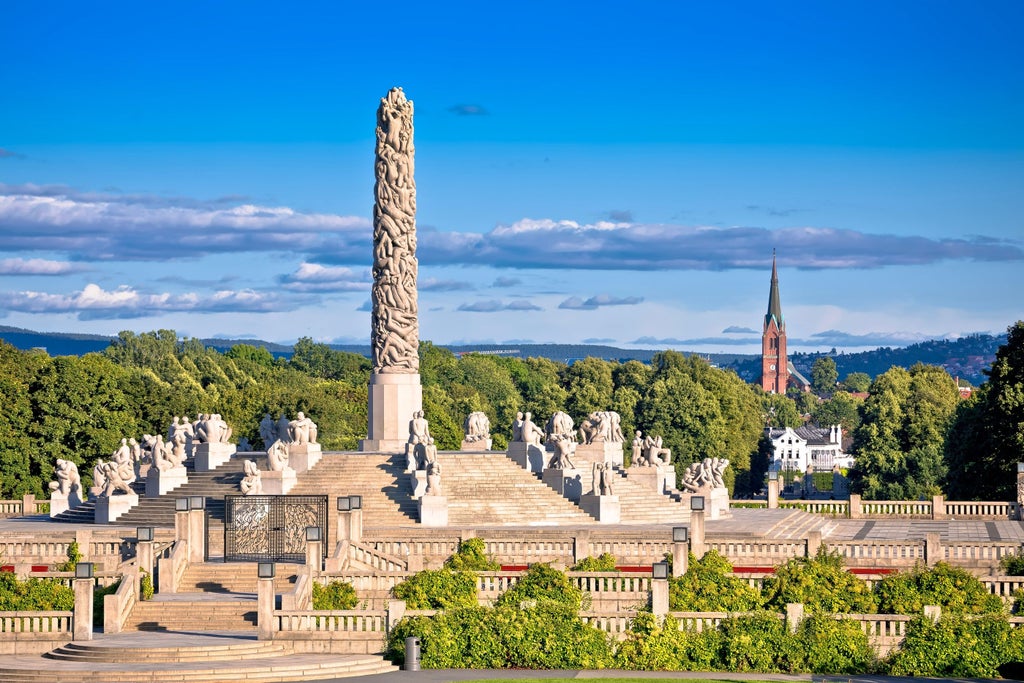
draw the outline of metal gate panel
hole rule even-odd
[[[224,558],[226,562],[242,561],[304,563],[306,550],[305,528],[315,525],[321,529],[321,538],[327,539],[327,496],[290,496],[238,495],[225,497],[225,521]],[[323,558],[327,556],[327,542],[321,544]]]

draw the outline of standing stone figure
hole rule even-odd
[[[414,176],[413,103],[406,98],[401,88],[393,88],[381,102],[377,115],[376,173],[374,219],[374,247],[372,301],[372,360],[374,373],[418,373],[418,318],[416,241],[415,226],[416,196]]]
[[[594,495],[614,495],[613,484],[613,473],[611,463],[607,462],[603,463],[593,463],[593,481]]]

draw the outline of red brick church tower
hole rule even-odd
[[[785,321],[781,309],[775,254],[773,249],[773,260],[768,310],[764,320],[762,340],[762,388],[769,393],[785,394],[789,377]]]

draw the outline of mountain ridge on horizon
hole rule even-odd
[[[815,359],[828,356],[835,360],[841,379],[851,372],[865,372],[873,377],[893,366],[909,367],[918,362],[942,366],[953,376],[977,385],[985,380],[984,370],[994,361],[996,349],[1007,341],[1007,335],[974,334],[953,340],[943,339],[926,340],[903,347],[879,347],[872,350],[849,353],[819,352],[797,352],[790,354],[790,361],[807,376]],[[543,357],[567,363],[590,356],[622,362],[633,360],[649,363],[659,349],[631,349],[599,344],[519,343],[490,343],[486,344],[436,344],[457,354],[473,352],[490,353],[513,357]],[[83,333],[43,332],[0,325],[0,338],[23,351],[43,347],[51,356],[80,355],[103,350],[118,337]],[[760,355],[735,353],[701,353],[681,351],[684,355],[697,355],[720,367],[733,370],[746,381],[757,381],[760,370]],[[289,357],[293,346],[249,338],[199,338],[202,343],[223,352],[238,344],[248,344],[265,348],[277,357]],[[369,356],[370,344],[329,344],[330,349]]]

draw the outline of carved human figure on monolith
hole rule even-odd
[[[394,88],[382,99],[377,116],[376,175],[374,217],[374,248],[372,302],[372,360],[374,373],[418,373],[418,312],[416,242],[415,226],[416,192],[414,177],[413,103],[406,98],[401,88]]]

